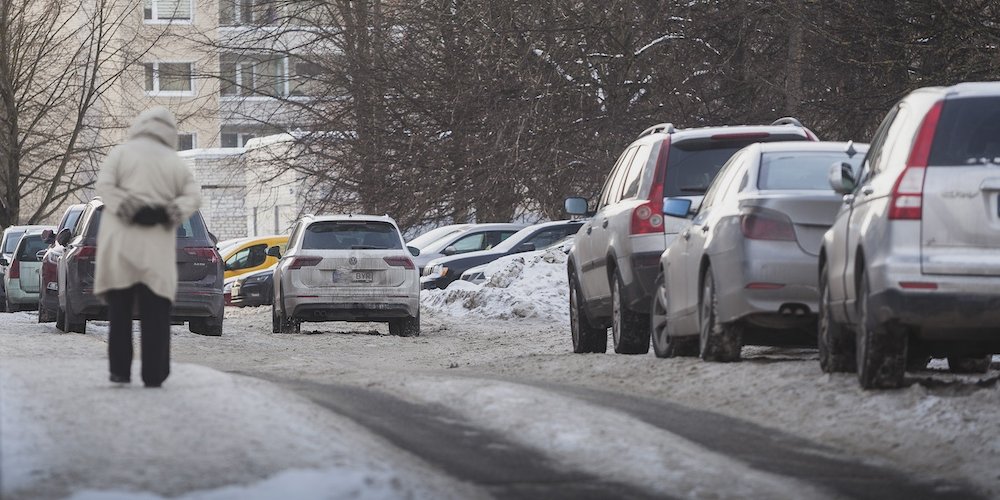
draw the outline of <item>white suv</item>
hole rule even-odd
[[[394,220],[387,216],[344,215],[340,216],[307,216],[297,222],[293,228],[285,254],[281,255],[276,247],[271,247],[267,254],[281,258],[274,271],[273,333],[299,332],[301,321],[329,321],[388,322],[390,335],[417,336],[420,332],[419,295],[419,276],[411,257],[417,255],[419,251],[405,247],[399,230]]]
[[[829,176],[834,189],[846,196],[833,227],[826,233],[820,256],[820,363],[825,372],[857,370],[863,388],[890,388],[902,386],[907,366],[914,368],[925,366],[929,357],[947,357],[952,371],[987,371],[992,353],[1000,352],[1000,83],[967,83],[945,88],[939,87],[916,90],[892,108],[876,132],[859,172],[835,164]]]

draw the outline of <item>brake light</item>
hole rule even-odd
[[[209,247],[194,247],[182,249],[184,252],[195,257],[208,260],[210,263],[215,264],[221,261],[221,257],[215,248]]]
[[[84,260],[93,260],[96,256],[96,246],[82,246],[77,254],[77,259]]]
[[[923,189],[924,179],[934,136],[943,106],[943,101],[937,101],[924,118],[917,134],[905,168],[896,181],[893,188],[890,200],[888,216],[889,220],[920,220],[922,216]]]
[[[290,270],[303,268],[304,267],[310,267],[318,265],[322,259],[321,257],[311,256],[302,256],[300,257],[295,257],[289,267]]]
[[[404,256],[387,256],[382,259],[390,266],[395,267],[403,267],[406,269],[414,270],[415,266],[411,259]]]
[[[665,172],[671,141],[669,135],[661,144],[661,148],[653,178],[648,201],[632,210],[630,228],[630,235],[660,233],[664,232],[663,215],[663,204]]]
[[[9,278],[12,279],[19,279],[20,275],[20,271],[19,267],[20,263],[17,259],[14,259],[10,265],[8,270]]]
[[[741,215],[741,230],[744,236],[749,239],[780,241],[796,241],[794,228],[790,219],[786,216],[776,213],[751,212]]]

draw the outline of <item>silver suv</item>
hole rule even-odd
[[[286,255],[280,255],[277,247],[271,247],[267,254],[281,258],[273,272],[274,299],[272,309],[274,333],[299,332],[301,321],[373,321],[388,322],[390,334],[402,336],[418,336],[420,331],[419,298],[419,277],[412,258],[420,252],[416,249],[405,248],[396,222],[387,216],[343,215],[339,216],[307,216],[296,223],[289,238]]]
[[[945,88],[923,88],[908,95],[888,113],[873,138],[870,149],[857,173],[847,166],[833,166],[829,179],[835,190],[846,195],[833,227],[825,234],[820,257],[821,312],[819,342],[821,368],[827,372],[856,370],[862,388],[892,388],[902,386],[906,367],[923,367],[931,356],[947,358],[952,371],[987,371],[991,353],[1000,352],[1000,83],[968,83]]]
[[[567,198],[566,209],[572,215],[594,215],[577,233],[568,260],[571,325],[574,353],[605,352],[607,343],[607,328],[611,326],[615,353],[639,354],[648,352],[650,331],[647,316],[662,253],[689,220],[685,218],[662,216],[664,197],[691,199],[696,206],[720,169],[735,152],[748,145],[757,142],[817,140],[815,135],[793,118],[783,118],[768,126],[728,126],[691,129],[676,129],[670,124],[661,124],[648,128],[621,154],[605,183],[594,212],[588,211],[588,200],[581,198]]]

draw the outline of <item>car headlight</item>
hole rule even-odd
[[[231,290],[233,283],[231,282],[229,283],[224,284],[223,291],[225,293],[229,293]]]
[[[448,267],[445,266],[441,264],[440,264],[433,266],[433,270],[432,274],[437,274],[438,276],[443,277],[447,275],[448,271]]]

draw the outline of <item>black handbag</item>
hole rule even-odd
[[[132,218],[132,223],[144,226],[153,226],[163,224],[167,224],[169,221],[169,217],[165,208],[161,206],[149,206],[147,205],[138,210]]]

